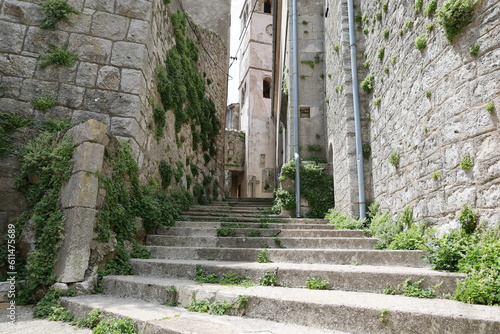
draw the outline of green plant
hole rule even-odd
[[[351,218],[341,211],[334,209],[330,209],[326,215],[325,214],[325,219],[329,219],[329,224],[334,225],[335,229],[340,230],[348,229],[351,230],[356,230],[364,228],[365,220],[363,219],[357,219]]]
[[[384,69],[384,73],[387,74],[389,74],[389,67],[385,67]]]
[[[409,30],[410,29],[414,28],[413,27],[413,22],[414,21],[408,20],[404,22],[404,27]]]
[[[377,53],[377,57],[380,61],[381,63],[384,57],[385,51],[385,47],[381,47],[381,49],[380,47]]]
[[[326,280],[323,280],[319,277],[314,277],[306,280],[307,288],[311,290],[326,290],[330,287],[330,283]]]
[[[48,318],[52,316],[56,317],[61,316],[66,318],[69,317],[60,311],[64,310],[60,302],[61,297],[66,296],[75,296],[75,290],[57,290],[50,288],[45,294],[43,298],[36,305],[33,310],[34,310],[33,316],[36,318]]]
[[[338,53],[340,49],[340,45],[338,43],[334,45],[334,51]]]
[[[37,96],[32,99],[31,103],[34,108],[39,110],[44,111],[53,107],[57,104],[53,97],[47,94],[43,94]]]
[[[399,32],[397,33],[399,37],[402,37],[404,35],[404,31],[401,29],[397,31]]]
[[[467,155],[460,161],[460,165],[463,170],[466,171],[471,170],[474,165],[474,160],[468,155]]]
[[[388,11],[388,2],[384,2],[382,6],[382,8],[383,12],[387,13]]]
[[[148,259],[152,258],[151,252],[146,248],[137,243],[135,243],[132,248],[131,252],[130,253],[130,258],[137,258]]]
[[[311,60],[302,60],[301,63],[304,64],[309,65],[313,70],[315,66],[315,62]]]
[[[423,50],[427,45],[427,34],[421,34],[415,39],[415,43],[414,44],[416,49],[419,50]]]
[[[368,28],[364,28],[363,30],[363,34],[366,35],[368,35],[370,31]]]
[[[13,152],[10,135],[12,135],[17,129],[25,127],[29,127],[33,125],[33,122],[16,113],[0,113],[0,157],[6,154]]]
[[[45,0],[40,3],[45,15],[40,26],[41,28],[46,29],[55,29],[57,24],[60,20],[67,21],[69,20],[69,14],[73,13],[76,14],[80,14],[76,9],[69,5],[67,0]]]
[[[268,250],[266,249],[264,249],[258,253],[257,263],[268,263],[273,262],[269,260],[268,255]]]
[[[161,160],[159,164],[159,170],[162,183],[162,188],[164,189],[168,188],[171,184],[174,173],[173,169],[165,160]]]
[[[394,295],[399,294],[410,297],[423,298],[431,299],[436,297],[435,290],[438,286],[423,288],[421,286],[423,280],[412,282],[409,278],[395,288],[390,287],[392,286],[387,286],[383,291],[384,294],[390,294]]]
[[[335,87],[336,92],[338,93],[342,92],[343,88],[343,86],[341,85],[339,85]]]
[[[263,286],[276,286],[277,284],[277,270],[275,271],[271,271],[267,270],[264,274],[259,280],[259,284]]]
[[[99,309],[92,309],[86,316],[82,318],[76,318],[73,322],[74,325],[78,328],[87,328],[92,329],[96,327],[103,318],[102,311]]]
[[[409,228],[394,235],[392,240],[386,249],[395,250],[424,250],[428,238],[425,233],[425,224],[412,224]]]
[[[375,17],[375,18],[377,21],[381,21],[382,19],[382,14],[379,10],[379,12],[376,12]]]
[[[391,59],[391,65],[395,65],[396,63],[396,61],[397,57],[395,56],[394,55]]]
[[[50,65],[59,65],[69,67],[73,66],[77,59],[78,59],[78,55],[72,51],[68,50],[68,43],[60,47],[52,43],[51,44],[52,49],[49,52],[41,53],[41,59],[38,63],[41,68],[46,67]]]
[[[434,170],[431,175],[431,176],[434,180],[438,180],[440,178],[441,174],[442,173],[438,170]]]
[[[464,232],[468,234],[472,234],[476,229],[478,225],[479,221],[479,217],[477,213],[473,212],[470,206],[466,205],[464,205],[458,215],[458,219],[461,227]]]
[[[475,57],[477,57],[479,52],[480,47],[478,46],[480,45],[471,45],[469,49],[470,54]]]
[[[236,237],[236,233],[233,228],[226,227],[222,227],[217,229],[217,236],[220,237]]]
[[[374,85],[374,76],[370,74],[362,81],[360,85],[363,90],[367,93],[371,93],[373,91]]]
[[[430,99],[432,95],[432,92],[430,90],[426,90],[425,93],[426,98]]]
[[[432,238],[426,245],[425,250],[428,254],[427,258],[432,266],[432,269],[439,270],[444,270],[454,272],[458,271],[460,261],[467,253],[471,246],[475,241],[476,236],[467,234],[461,228],[452,230],[441,238]]]
[[[488,113],[492,114],[495,110],[495,105],[493,101],[491,101],[487,103],[485,109]]]
[[[70,322],[74,318],[74,314],[72,312],[68,311],[62,307],[52,307],[52,311],[51,313],[47,318],[47,320],[51,321],[55,321]]]
[[[248,237],[262,237],[262,233],[258,230],[251,230],[246,233],[247,238]]]
[[[388,39],[389,37],[390,31],[387,29],[385,29],[382,34],[384,39]]]
[[[403,223],[399,220],[393,221],[388,213],[380,210],[376,210],[371,217],[371,223],[369,228],[372,235],[379,240],[376,246],[377,249],[384,249],[388,247],[396,237],[402,232],[404,227]]]
[[[314,152],[318,152],[323,150],[323,147],[322,146],[317,144],[312,144],[314,145],[307,145],[307,151]]]
[[[166,124],[166,115],[165,110],[158,106],[154,100],[151,97],[149,101],[153,108],[153,118],[155,125],[155,137],[158,142],[163,136],[164,131]]]
[[[427,33],[429,33],[434,30],[435,24],[433,22],[429,22],[431,23],[426,24],[426,29]]]
[[[363,143],[362,146],[362,153],[364,158],[369,158],[371,155],[371,145],[368,143]]]
[[[424,10],[424,15],[428,17],[430,17],[434,16],[435,12],[437,8],[437,0],[431,0],[427,5]]]
[[[163,3],[166,5],[170,4],[172,0],[163,0]]]
[[[474,13],[474,7],[478,0],[446,0],[439,9],[437,9],[438,22],[444,30],[445,35],[449,42],[451,43],[456,36],[470,23],[472,22]]]
[[[363,65],[364,68],[367,69],[370,67],[370,61],[368,60],[364,62]]]
[[[388,320],[389,311],[390,310],[385,309],[381,310],[379,321],[382,323],[386,323]]]
[[[247,306],[249,299],[249,297],[244,295],[239,295],[235,305],[234,306],[236,310],[244,310]]]
[[[415,0],[414,7],[414,13],[417,14],[421,12],[423,4],[423,0]]]
[[[215,301],[209,305],[208,309],[208,313],[210,314],[219,315],[223,315],[229,313],[233,306],[233,304],[225,301],[221,301],[217,300]]]
[[[280,239],[276,237],[275,236],[274,240],[273,240],[276,246],[276,247],[281,248],[286,248],[286,247],[282,245],[282,243],[281,239]]]
[[[114,319],[107,319],[103,320],[92,330],[92,334],[136,334],[133,321],[129,318],[125,318],[120,320]]]
[[[393,151],[389,157],[388,160],[390,164],[397,168],[399,164],[400,160],[400,152],[398,151]]]

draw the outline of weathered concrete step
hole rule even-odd
[[[440,296],[454,292],[456,287],[456,280],[466,276],[462,274],[439,272],[424,268],[373,266],[336,265],[323,264],[271,263],[214,261],[177,260],[155,259],[135,259],[131,261],[134,272],[146,276],[185,279],[194,279],[196,265],[201,265],[207,274],[235,273],[257,283],[267,270],[276,272],[276,281],[278,285],[302,288],[307,286],[306,281],[312,278],[318,277],[329,282],[331,289],[349,291],[360,291],[376,293],[380,293],[389,285],[394,288],[410,278],[412,282],[423,280],[421,287],[431,287],[436,286],[436,295]]]
[[[190,211],[186,211],[179,213],[184,217],[197,217],[201,216],[204,217],[206,216],[222,218],[240,218],[244,217],[261,219],[270,217],[271,216],[261,212],[244,212],[236,211],[226,212],[207,210],[199,210],[195,211],[191,209]],[[287,218],[284,216],[278,216],[274,215],[273,218]]]
[[[364,231],[354,230],[321,230],[317,229],[313,230],[303,229],[294,229],[290,230],[286,229],[266,228],[260,228],[260,226],[255,228],[231,228],[236,234],[236,236],[241,237],[256,235],[267,236],[292,237],[317,237],[321,238],[334,237],[365,237],[366,235]],[[162,235],[179,236],[203,236],[207,237],[212,236],[217,236],[217,228],[211,227],[206,228],[202,227],[173,227],[166,229],[162,229]]]
[[[350,250],[328,249],[290,249],[270,248],[268,251],[268,257],[271,262],[296,263],[308,263],[327,264],[350,265],[365,265],[428,268],[431,266],[423,259],[425,253],[421,251],[377,250]],[[147,246],[153,257],[161,259],[194,260],[242,261],[256,262],[258,255],[262,248],[211,248],[181,247]]]
[[[146,241],[146,245],[182,247],[211,247],[234,248],[260,248],[264,247],[279,248],[317,248],[340,249],[373,249],[375,244],[377,243],[377,239],[371,238],[308,238],[254,237],[200,237],[178,236],[156,235],[148,235]]]
[[[263,226],[269,226],[269,228],[278,229],[334,229],[334,226],[329,224],[314,224],[292,223],[266,223],[244,222],[234,223],[245,227],[246,228],[251,228],[255,229],[260,228]],[[231,224],[233,223],[210,221],[205,222],[189,221],[176,221],[174,226],[176,227],[209,228],[218,228],[222,226],[222,224]],[[170,228],[168,227],[160,227],[157,231],[158,234],[162,234]]]
[[[325,219],[319,219],[297,218],[285,218],[278,216],[269,215],[265,218],[260,217],[234,217],[200,216],[182,215],[180,220],[189,221],[197,221],[201,222],[206,221],[231,222],[247,222],[270,223],[292,223],[315,224],[328,224],[329,220]]]
[[[112,296],[96,295],[65,298],[61,301],[65,308],[71,311],[78,317],[83,317],[94,309],[100,309],[104,313],[106,318],[131,318],[137,325],[137,333],[142,334],[253,334],[257,331],[261,333],[276,334],[302,333],[307,334],[349,334],[344,332],[321,329],[297,325],[280,323],[272,321],[245,317],[221,316],[191,312],[181,307],[169,307],[160,305],[156,302],[149,302],[132,298],[123,298]]]
[[[256,207],[248,207],[224,206],[217,206],[213,205],[209,206],[201,205],[192,205],[189,210],[190,211],[200,211],[217,212],[221,212],[225,213],[230,212],[234,212],[232,213],[239,212],[248,213],[263,214],[267,212],[271,212],[269,210],[263,209]]]
[[[500,308],[467,304],[450,300],[436,299],[425,299],[358,292],[308,290],[304,289],[256,286],[252,287],[224,286],[208,284],[193,284],[189,281],[183,282],[171,280],[128,276],[130,277],[104,277],[105,287],[125,296],[139,295],[143,298],[151,298],[158,303],[166,299],[166,288],[176,286],[177,301],[181,307],[190,304],[193,294],[198,301],[203,300],[213,301],[220,300],[231,302],[237,301],[240,296],[248,296],[248,301],[245,308],[245,316],[313,327],[345,331],[354,333],[385,334],[425,333],[434,334],[493,334],[500,333]]]

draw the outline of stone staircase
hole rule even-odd
[[[307,334],[318,333],[418,333],[488,334],[500,333],[500,308],[466,304],[441,298],[446,294],[453,293],[458,279],[464,275],[432,271],[423,259],[420,251],[373,250],[376,240],[365,235],[363,231],[337,231],[325,220],[293,219],[267,215],[272,203],[265,200],[232,200],[228,202],[216,202],[206,206],[193,206],[174,227],[159,229],[157,235],[148,236],[147,243],[154,259],[131,259],[135,276],[107,276],[103,281],[105,294],[64,298],[64,305],[78,316],[82,316],[94,308],[100,308],[109,317],[130,317],[138,323],[139,332],[147,334],[174,333],[212,334],[239,333]],[[387,285],[398,286],[408,279],[415,281],[422,280],[422,287],[435,286],[438,299],[421,299],[380,293]],[[193,281],[198,267],[208,274],[238,274],[258,284],[233,286],[213,284],[199,284]],[[186,311],[185,307],[192,302],[194,297],[198,301],[224,301],[241,306],[232,308],[229,315],[220,316]],[[330,290],[310,290],[306,288],[306,280],[316,278],[330,282]],[[257,283],[266,274],[276,278],[276,286],[262,286]],[[257,263],[257,257],[267,246],[267,256],[272,263]],[[230,237],[217,237],[217,230],[222,227],[232,230]],[[178,305],[173,307],[161,304]]]

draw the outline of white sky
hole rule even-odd
[[[243,6],[245,0],[231,0],[231,26],[230,49],[230,56],[237,57],[236,51],[238,47],[239,43],[240,27],[240,23],[239,16]],[[230,76],[234,79],[229,78],[228,83],[228,99],[227,104],[235,103],[239,103],[239,94],[238,90],[239,80],[239,59],[232,64],[232,65],[229,71]]]

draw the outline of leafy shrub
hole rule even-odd
[[[317,277],[313,278],[311,278],[306,281],[307,287],[308,289],[315,290],[326,290],[329,288],[330,284],[327,280],[322,280],[321,278]]]
[[[268,255],[268,250],[266,249],[263,250],[258,253],[257,263],[268,263],[273,262],[269,260]]]
[[[370,230],[373,236],[374,237],[380,239],[376,246],[377,249],[384,249],[388,247],[397,236],[399,234],[403,231],[403,223],[399,220],[394,222],[391,218],[388,212],[378,211],[372,218],[370,226]]]
[[[277,284],[277,275],[275,271],[271,271],[267,270],[263,276],[259,279],[259,284],[263,286],[276,286]]]
[[[447,39],[451,43],[456,36],[473,20],[474,7],[478,0],[446,0],[443,4],[437,11],[438,19],[437,17],[438,22],[444,30]]]
[[[42,299],[38,303],[34,308],[33,316],[36,318],[48,318],[55,313],[64,316],[64,314],[61,314],[62,304],[61,306],[60,301],[61,297],[66,296],[74,296],[74,290],[57,290],[50,288]]]
[[[455,295],[452,297],[456,300],[473,304],[496,305],[500,305],[500,268],[494,268],[482,267],[479,269],[473,269],[464,280],[460,280],[458,283]]]
[[[415,48],[418,50],[423,50],[427,45],[427,34],[422,34],[418,36],[415,41]]]
[[[424,15],[428,17],[430,17],[434,16],[435,12],[437,8],[437,0],[431,0],[427,5],[424,10]]]
[[[425,225],[421,224],[414,224],[414,225],[395,236],[391,243],[389,244],[388,249],[393,250],[424,250],[427,240],[425,236]]]
[[[474,161],[471,157],[467,155],[460,161],[460,165],[463,170],[466,171],[471,170],[474,165]]]
[[[325,218],[330,220],[328,223],[334,225],[335,229],[340,230],[345,229],[354,230],[363,229],[365,223],[365,219],[356,219],[348,217],[347,215],[339,210],[334,209],[330,209],[325,217]]]
[[[33,122],[16,113],[0,113],[0,156],[12,152],[12,147],[11,142],[10,135],[20,128],[33,126]]]
[[[374,76],[370,74],[362,81],[360,85],[364,92],[365,91],[366,93],[370,93],[373,91],[374,87]]]
[[[217,236],[220,237],[236,237],[236,233],[234,229],[232,228],[226,227],[222,227],[217,229]]]
[[[428,254],[427,258],[432,266],[432,269],[439,270],[444,270],[454,272],[459,271],[459,262],[464,257],[471,246],[474,242],[476,236],[470,235],[459,229],[452,230],[441,238],[434,238],[426,245],[425,249]]]
[[[135,243],[132,249],[130,254],[130,258],[137,258],[148,259],[152,258],[151,252],[146,248],[137,243]]]
[[[415,0],[414,7],[414,13],[416,14],[420,13],[420,12],[422,9],[423,4],[423,0]]]
[[[477,226],[479,222],[479,216],[475,213],[472,210],[469,205],[464,205],[459,213],[459,222],[463,231],[468,234],[472,234],[476,229]]]
[[[385,54],[385,47],[381,47],[381,49],[380,47],[377,53],[377,58],[382,62],[383,59]]]
[[[383,291],[384,294],[389,294],[394,295],[399,294],[410,297],[425,298],[435,298],[435,287],[431,287],[423,288],[422,289],[421,284],[424,280],[415,281],[417,282],[413,282],[409,279],[405,281],[404,280],[403,284],[399,285],[395,288],[390,287],[392,286],[387,286]]]
[[[174,174],[173,169],[165,160],[161,160],[159,164],[159,170],[162,182],[162,188],[164,189],[168,188],[171,184],[172,180]]]
[[[34,108],[43,111],[49,109],[55,106],[56,102],[53,97],[47,94],[43,94],[38,96],[37,96],[32,99],[31,103]]]
[[[69,5],[67,0],[45,0],[40,3],[43,9],[45,16],[40,26],[41,28],[46,29],[55,29],[57,24],[60,20],[67,21],[69,20],[69,14],[73,13],[76,14],[80,14],[76,9]]]
[[[69,44],[66,44],[62,47],[60,47],[52,43],[51,42],[52,50],[45,53],[41,53],[41,59],[38,64],[42,68],[46,67],[50,65],[59,65],[63,66],[70,67],[75,63],[78,58],[77,54],[67,49]]]
[[[92,329],[96,327],[102,319],[103,315],[102,316],[102,311],[99,309],[92,309],[86,316],[82,318],[78,318],[73,321],[73,323],[76,327],[81,328],[87,328]]]
[[[70,322],[74,317],[73,313],[69,311],[68,311],[62,307],[52,307],[52,312],[47,318],[47,320],[54,321]]]
[[[125,318],[120,320],[112,319],[103,320],[92,330],[92,334],[136,334],[133,321],[129,318]]]
[[[388,159],[389,163],[395,167],[398,167],[400,160],[400,152],[398,151],[393,151],[389,157]]]
[[[495,111],[495,107],[494,102],[492,102],[492,101],[488,103],[485,108],[487,112],[491,114]]]

